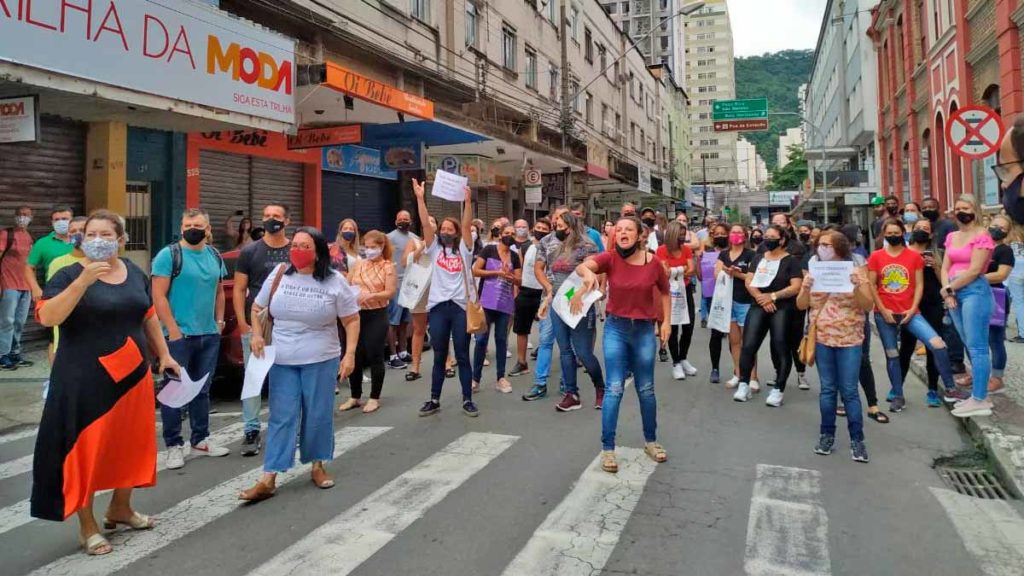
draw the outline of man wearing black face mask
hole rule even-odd
[[[1021,193],[1022,181],[1024,181],[1024,133],[1024,117],[1018,116],[1004,138],[999,151],[998,164],[992,167],[1001,184],[1003,205],[1006,212],[1017,225],[1024,225],[1024,198]]]
[[[189,209],[183,215],[181,223],[181,240],[176,244],[162,249],[152,263],[152,297],[155,310],[165,328],[170,354],[193,379],[212,373],[216,368],[220,343],[220,334],[224,327],[225,300],[220,280],[227,274],[221,256],[206,242],[210,226],[207,213],[199,209]],[[164,441],[167,448],[167,465],[169,469],[182,468],[186,455],[192,451],[209,456],[227,456],[229,449],[209,443],[209,387],[205,387],[188,405],[191,429],[190,443],[187,449],[181,436],[181,408],[161,407]]]
[[[921,202],[922,216],[926,218],[931,222],[934,233],[935,245],[941,247],[945,246],[946,235],[956,230],[956,224],[950,220],[941,216],[938,200],[932,197],[926,197]]]
[[[386,367],[403,370],[412,359],[406,348],[409,324],[412,318],[410,310],[399,306],[397,292],[388,305],[389,328],[387,336],[388,340],[387,345],[391,353]],[[401,286],[404,276],[408,254],[407,250],[410,239],[420,240],[418,236],[410,231],[411,225],[411,214],[405,210],[401,210],[397,213],[395,223],[396,229],[388,233],[387,237],[393,248],[393,260],[396,269],[397,285]]]

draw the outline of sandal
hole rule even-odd
[[[258,502],[269,498],[275,495],[276,488],[265,484],[260,480],[251,488],[241,492],[239,495],[239,499],[251,502]]]
[[[413,381],[417,380],[421,378],[421,373],[414,371],[408,371],[405,375],[405,381]]]
[[[378,400],[370,399],[364,407],[363,406],[362,412],[365,414],[370,414],[379,410],[380,404]]]
[[[618,473],[618,465],[614,451],[602,451],[601,456],[601,467],[603,471],[610,473]]]
[[[134,511],[132,517],[127,520],[111,520],[105,516],[103,520],[103,527],[108,530],[116,529],[118,525],[124,525],[129,527],[134,530],[147,530],[152,529],[155,525],[155,520],[151,517]]]
[[[644,451],[649,457],[657,463],[663,463],[667,461],[667,453],[661,445],[655,442],[649,442],[645,444]]]
[[[455,369],[453,368],[447,368],[445,371],[445,377],[448,378],[454,378],[456,374]]]
[[[79,542],[86,554],[92,556],[106,555],[113,551],[111,544],[101,533],[95,533],[86,538],[79,535]]]
[[[345,402],[338,407],[338,412],[344,412],[361,406],[361,402],[357,399],[351,398]]]
[[[335,483],[332,477],[326,472],[321,463],[319,466],[315,465],[312,467],[311,478],[312,482],[320,489],[328,489],[334,487]]]
[[[840,417],[844,417],[848,416],[846,411],[845,406],[837,406],[836,411],[836,415]]]
[[[872,419],[881,424],[885,424],[890,422],[889,417],[880,410],[876,412],[868,412],[867,417]]]

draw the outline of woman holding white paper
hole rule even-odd
[[[747,228],[740,224],[733,224],[729,230],[728,240],[730,248],[720,252],[714,270],[715,279],[723,272],[733,278],[733,287],[730,328],[728,335],[731,355],[733,360],[733,377],[725,383],[729,389],[737,387],[740,380],[740,352],[746,320],[753,300],[745,285],[745,279],[755,254],[747,245]],[[720,383],[719,365],[725,333],[712,329],[709,343],[712,364],[711,383]],[[759,392],[761,386],[757,383],[756,362],[748,383],[750,392]]]

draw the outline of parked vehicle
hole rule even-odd
[[[225,326],[221,336],[221,342],[218,366],[218,376],[228,378],[237,379],[240,388],[244,363],[241,342],[241,335],[234,309],[233,299],[234,276],[237,260],[241,250],[237,249],[221,253],[228,275],[222,284],[225,295]]]

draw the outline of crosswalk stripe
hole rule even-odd
[[[25,499],[0,509],[0,535],[35,520],[30,515],[30,499]],[[239,422],[228,425],[211,432],[207,440],[212,443],[219,445],[224,445],[237,441],[244,429],[244,423]],[[157,473],[166,469],[166,451],[160,450],[157,456]],[[28,468],[22,472],[27,472],[31,470],[32,458],[31,454],[25,457],[12,461],[7,464],[26,459]],[[102,491],[97,494],[107,493]]]
[[[32,469],[33,453],[28,455],[4,462],[0,466],[0,480],[2,480],[28,472]]]
[[[548,516],[523,548],[503,572],[503,576],[587,576],[601,572],[618,542],[623,531],[643,492],[648,479],[657,467],[640,449],[619,447],[616,452],[620,470],[617,474],[610,474],[600,470],[599,455],[584,471],[570,492]]]
[[[518,436],[471,432],[466,434],[385,485],[355,505],[318,528],[309,535],[283,551],[249,574],[272,576],[293,573],[323,573],[338,576],[349,574],[434,506],[518,440]]]
[[[745,558],[745,573],[751,576],[784,574],[798,576],[827,576],[832,574],[828,543],[828,519],[820,498],[820,473],[815,470],[758,464],[749,514]]]
[[[34,436],[38,431],[38,427],[32,427],[26,429],[0,434],[0,445],[12,442]]]
[[[947,489],[931,488],[931,492],[943,507],[968,551],[976,562],[984,576],[1015,576],[1024,573],[1024,521],[1007,502],[999,500],[985,500],[959,494]]]
[[[59,559],[34,571],[29,575],[68,576],[105,575],[115,572],[226,515],[240,507],[237,493],[252,486],[262,473],[262,467],[257,467],[187,499],[156,515],[157,523],[153,529],[145,531],[123,530],[107,535],[116,552],[108,555],[92,557],[77,552]],[[347,427],[336,432],[334,454],[336,458],[389,431],[391,427]],[[298,478],[304,478],[310,469],[310,465],[302,465],[287,472],[278,473],[275,484],[279,488]]]

